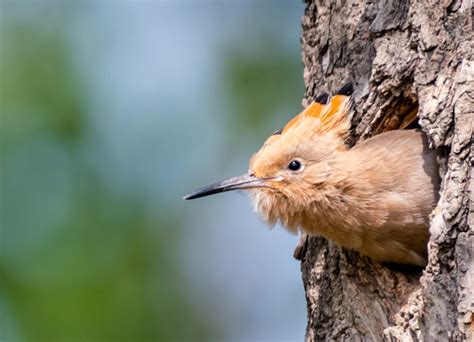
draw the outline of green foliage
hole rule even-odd
[[[1,80],[1,105],[2,116],[8,128],[6,132],[8,136],[17,138],[31,135],[42,129],[66,139],[76,138],[83,124],[84,104],[84,91],[78,74],[74,71],[65,39],[60,32],[54,33],[44,30],[40,26],[31,27],[8,20],[2,26],[0,70]]]
[[[86,93],[78,71],[74,68],[64,34],[56,30],[44,30],[35,22],[17,23],[10,21],[2,24],[2,46],[0,54],[2,135],[2,244],[3,248],[0,263],[0,300],[3,306],[2,315],[8,315],[7,322],[16,322],[2,337],[9,341],[137,341],[206,340],[216,335],[210,322],[190,303],[184,281],[172,256],[177,243],[171,230],[178,231],[182,228],[170,213],[157,218],[146,212],[144,203],[136,196],[117,195],[102,181],[88,160],[85,129],[88,124]]]
[[[93,154],[97,142],[92,140],[94,126],[89,95],[93,89],[87,89],[84,77],[76,67],[77,49],[70,36],[72,17],[69,5],[43,5],[40,15],[33,10],[22,16],[0,14],[0,111],[2,127],[1,142],[1,193],[0,320],[6,327],[1,327],[0,337],[7,342],[24,341],[193,341],[219,339],[223,334],[205,314],[212,307],[196,307],[192,284],[187,284],[175,256],[181,238],[188,233],[176,213],[178,204],[170,203],[158,213],[152,212],[143,192],[130,190],[121,192],[120,178],[113,166],[107,164],[107,157]],[[254,45],[245,42],[222,49],[219,85],[223,84],[221,97],[225,105],[221,112],[226,134],[233,134],[230,140],[238,141],[271,133],[298,111],[303,88],[301,79],[302,69],[299,54],[289,55],[286,48],[267,36],[253,37]],[[163,141],[174,140],[174,132],[164,132]],[[78,13],[86,13],[89,8],[77,6]],[[103,163],[93,162],[97,157],[105,159]],[[56,15],[49,15],[49,9],[57,10]],[[35,5],[17,5],[28,9]],[[177,184],[166,184],[168,190]],[[236,147],[227,151],[236,154]]]
[[[304,91],[304,86],[302,80],[302,64],[298,55],[293,56],[289,54],[287,48],[268,36],[262,36],[255,40],[258,44],[249,49],[244,49],[238,45],[228,49],[223,59],[224,63],[222,71],[225,94],[230,94],[229,98],[230,106],[225,110],[229,115],[229,119],[239,136],[265,132],[269,134],[280,127],[268,127],[269,122],[278,122],[282,125],[290,118],[301,110],[300,100]],[[294,104],[292,107],[287,104]]]

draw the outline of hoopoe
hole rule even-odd
[[[352,85],[345,85],[331,98],[326,94],[317,97],[313,103],[267,139],[262,147],[251,157],[248,173],[213,184],[195,191],[183,199],[192,199],[227,191],[244,189],[249,193],[255,209],[270,225],[280,223],[294,233],[300,229],[310,235],[319,235],[331,240],[343,247],[355,250],[376,260],[424,266],[426,262],[426,247],[429,236],[429,215],[436,205],[440,182],[436,157],[436,151],[429,149],[425,136],[419,130],[396,130],[383,133],[349,147],[344,143],[349,134],[350,125]]]

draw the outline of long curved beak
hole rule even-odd
[[[259,187],[264,187],[269,186],[265,183],[269,178],[258,178],[251,174],[248,173],[243,175],[235,177],[230,178],[226,180],[212,184],[208,186],[201,188],[183,197],[184,200],[189,200],[210,195],[223,192],[235,190],[245,189]]]

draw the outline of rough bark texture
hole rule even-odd
[[[474,234],[473,167],[474,67],[472,36],[472,1],[459,0],[437,1],[350,0],[326,1],[313,0],[308,3],[302,21],[302,45],[306,91],[304,105],[320,92],[334,90],[347,81],[354,81],[356,88],[356,113],[353,119],[353,141],[366,138],[382,131],[406,126],[416,114],[421,128],[427,135],[433,147],[442,151],[440,172],[443,178],[440,201],[432,216],[428,266],[423,270],[400,266],[381,265],[350,251],[344,250],[319,237],[302,238],[297,253],[302,261],[302,270],[308,308],[307,341],[324,340],[461,341],[474,339],[474,271],[473,258]]]

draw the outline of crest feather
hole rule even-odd
[[[328,100],[322,101],[318,101],[316,100],[310,104],[307,108],[288,122],[281,131],[282,135],[306,117],[316,118],[320,121],[317,130],[318,133],[327,133],[331,132],[343,138],[347,136],[350,125],[350,116],[352,108],[352,100],[350,95],[338,94]],[[345,88],[346,94],[349,92]]]
[[[335,95],[327,106],[326,105],[327,109],[321,118],[320,132],[329,132],[334,131],[337,135],[342,136],[347,135],[350,124],[350,114],[352,107],[352,102],[351,97],[343,95]]]

